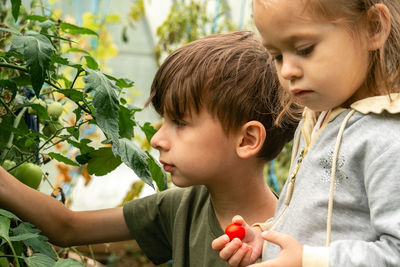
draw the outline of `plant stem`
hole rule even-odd
[[[28,69],[25,68],[20,66],[7,63],[0,63],[0,67],[4,67],[18,70],[29,74],[29,73]],[[51,86],[59,90],[61,90],[61,88],[50,81],[51,80],[45,79],[45,82]]]
[[[92,259],[93,259],[95,266],[97,266],[97,261],[96,261],[92,246],[90,245],[88,245],[89,251]]]
[[[17,267],[21,267],[20,266],[19,262],[18,257],[12,244],[12,242],[10,242],[10,241],[6,239],[6,240],[8,243],[14,256],[17,266]]]
[[[75,83],[81,72],[85,71],[83,70],[78,70],[76,75],[75,76],[73,81],[70,87],[70,89],[73,89]]]
[[[5,156],[9,153],[7,152],[11,149],[14,137],[14,132],[11,132],[9,138],[8,142],[7,143],[5,148],[7,151],[6,153],[2,153],[0,160],[0,162],[3,162],[5,158]],[[20,121],[24,114],[27,109],[27,107],[24,107],[16,117],[14,120],[13,127],[15,129],[17,128],[20,122]]]
[[[28,70],[25,68],[20,66],[7,63],[0,63],[0,67],[4,67],[18,70],[28,73]]]

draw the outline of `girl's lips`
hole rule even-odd
[[[308,94],[312,92],[311,90],[294,89],[293,89],[289,90],[297,97],[301,97]]]

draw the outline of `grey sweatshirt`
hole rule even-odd
[[[304,245],[303,258],[303,266],[400,266],[400,98],[390,103],[387,96],[369,98],[355,103],[352,107],[356,112],[351,116],[344,129],[336,164],[330,246],[326,247],[328,204],[330,190],[331,172],[334,151],[339,129],[345,117],[352,109],[347,109],[330,117],[329,121],[310,145],[297,173],[293,194],[289,206],[284,205],[288,183],[283,188],[274,218],[276,223],[274,230],[291,235]],[[263,260],[275,258],[280,248],[268,242],[264,247]],[[297,158],[301,150],[310,140],[303,136],[305,126],[304,119],[295,135],[301,135],[299,139],[299,149],[295,153]],[[293,171],[296,161],[291,166]]]

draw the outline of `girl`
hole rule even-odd
[[[281,85],[283,102],[287,107],[293,99],[306,107],[295,138],[291,173],[281,194],[274,217],[265,224],[257,224],[264,230],[270,230],[257,235],[258,227],[251,228],[238,216],[232,221],[244,224],[247,231],[243,242],[237,239],[230,241],[225,235],[213,241],[212,247],[220,251],[220,256],[234,266],[251,264],[262,254],[264,262],[253,266],[400,266],[400,166],[399,162],[400,142],[400,99],[398,95],[400,82],[400,0],[254,0],[254,19],[265,46],[273,57]]]

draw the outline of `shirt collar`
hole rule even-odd
[[[373,113],[376,114],[380,114],[385,111],[392,114],[400,113],[400,94],[394,93],[389,95],[377,96],[367,98],[354,102],[351,106],[351,108],[363,114]]]

